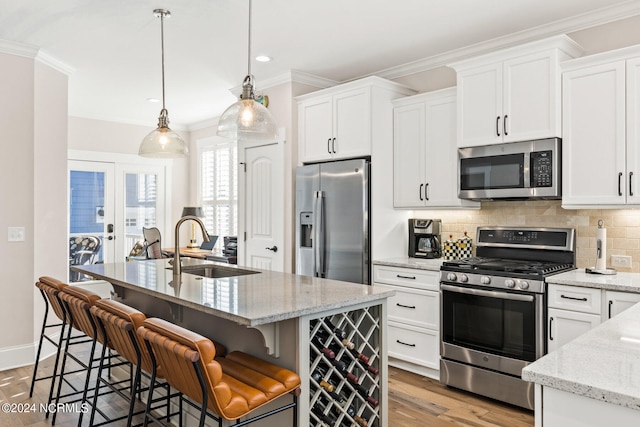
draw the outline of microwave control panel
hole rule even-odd
[[[537,152],[531,152],[530,157],[530,183],[531,187],[551,187],[553,182],[552,169],[552,151],[539,151]]]

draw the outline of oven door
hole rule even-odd
[[[441,357],[520,377],[522,368],[544,355],[544,296],[540,294],[515,293],[478,288],[466,287],[441,283]]]

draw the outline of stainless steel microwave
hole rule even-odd
[[[459,195],[460,199],[481,200],[508,199],[559,199],[561,195],[561,138],[550,138],[546,139],[464,148],[458,149]]]

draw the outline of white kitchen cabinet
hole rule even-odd
[[[386,116],[391,99],[414,93],[403,86],[375,77],[370,77],[298,97],[300,160],[304,162],[310,162],[372,155],[372,140],[387,133],[378,131],[381,126],[391,127],[391,117]]]
[[[547,351],[550,352],[557,349],[590,330],[601,323],[601,318],[600,314],[592,314],[560,309],[548,308],[548,322]]]
[[[373,273],[374,277],[373,282],[375,286],[383,286],[395,290],[396,294],[388,300],[388,346],[389,364],[410,371],[433,378],[439,379],[440,313],[439,272],[426,270],[374,265]]]
[[[548,290],[547,350],[551,352],[600,324],[615,316],[640,301],[640,293],[605,290],[594,288],[555,284],[550,284]]]
[[[638,173],[640,174],[640,69],[640,47],[634,47],[567,62],[563,67],[563,206],[568,208],[613,207],[640,205]]]
[[[456,127],[456,88],[451,88],[393,100],[394,111],[394,208],[479,208],[480,203],[458,199]]]
[[[634,293],[606,290],[608,291],[604,291],[603,310],[603,320],[609,319],[619,314],[639,302],[640,302],[640,293]]]
[[[560,62],[580,55],[580,48],[566,36],[558,36],[552,38],[496,52],[450,65],[457,71],[458,103],[457,107],[458,115],[458,147],[467,147],[561,136],[561,87]]]

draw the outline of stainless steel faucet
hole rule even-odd
[[[192,220],[198,223],[202,231],[204,241],[209,243],[210,239],[204,224],[200,218],[193,216],[188,215],[183,217],[176,223],[175,230],[174,241],[175,247],[173,263],[173,276],[181,275],[181,265],[179,249],[180,249],[179,240],[179,230],[181,225],[188,220]]]

